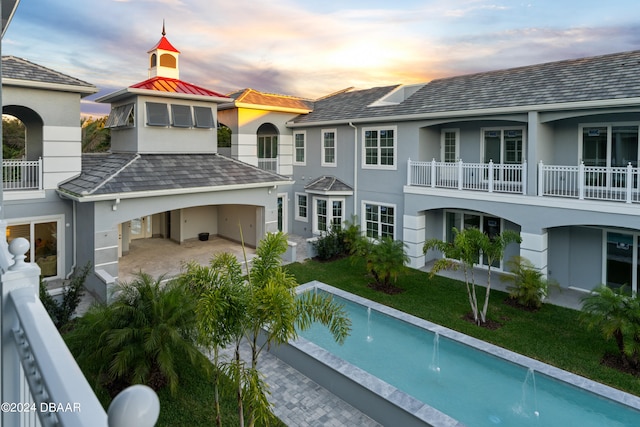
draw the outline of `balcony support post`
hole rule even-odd
[[[626,171],[626,203],[632,203],[632,198],[633,178],[633,169],[631,163],[628,163]]]
[[[585,169],[584,162],[581,161],[581,162],[578,169],[578,187],[579,199],[582,200],[584,199],[585,189]]]

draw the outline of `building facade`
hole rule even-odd
[[[451,240],[454,228],[476,227],[491,235],[508,229],[520,232],[522,243],[508,246],[505,259],[521,254],[563,287],[591,290],[600,283],[637,289],[640,278],[640,225],[639,204],[640,50],[441,79],[422,84],[342,91],[314,100],[244,89],[226,96],[179,80],[179,51],[163,36],[149,52],[149,78],[100,99],[111,104],[112,153],[80,156],[79,99],[96,91],[96,87],[16,58],[5,58],[3,111],[21,119],[30,131],[25,162],[38,161],[38,188],[5,190],[5,208],[11,234],[29,235],[34,247],[30,255],[50,277],[63,277],[77,264],[94,263],[93,290],[104,297],[105,280],[118,278],[118,258],[126,256],[131,239],[155,236],[182,242],[204,232],[239,241],[239,227],[251,230],[245,242],[254,246],[265,232],[279,230],[307,237],[317,236],[346,221],[357,221],[366,235],[374,239],[386,236],[405,241],[413,268],[421,268],[443,254],[423,251],[424,242],[432,238]],[[222,123],[231,129],[231,146],[218,148],[216,129]],[[39,244],[56,254],[38,255]],[[29,174],[13,172],[22,183]],[[506,270],[503,262],[495,268]]]

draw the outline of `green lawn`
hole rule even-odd
[[[406,268],[406,273],[400,276],[397,285],[405,291],[393,296],[373,290],[366,285],[369,281],[362,261],[353,264],[349,258],[326,263],[311,260],[301,264],[290,264],[288,269],[297,279],[300,284],[313,280],[317,280],[372,300],[475,337],[614,387],[640,396],[640,379],[601,365],[600,361],[605,351],[616,351],[614,343],[605,341],[596,331],[588,331],[578,320],[578,311],[546,304],[537,312],[524,311],[504,303],[508,294],[493,290],[487,316],[503,325],[497,331],[478,327],[462,318],[470,309],[464,283],[437,276],[430,280],[428,273]],[[484,298],[484,288],[479,288],[479,297]]]

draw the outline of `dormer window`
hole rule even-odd
[[[189,105],[183,105],[171,104],[171,108],[173,123],[171,124],[175,127],[179,127],[188,128],[193,126],[193,122],[192,118],[191,109]]]
[[[132,127],[135,126],[134,113],[134,103],[127,104],[118,106],[112,108],[111,112],[105,124],[106,129],[107,128]]]
[[[207,107],[194,106],[195,124],[195,128],[208,128],[210,129],[215,127],[215,124],[211,108]]]
[[[170,125],[168,109],[166,104],[162,103],[146,102],[147,125],[152,126],[168,126]]]

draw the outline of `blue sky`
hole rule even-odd
[[[245,87],[271,92],[311,97],[318,97],[346,87],[366,88],[391,84],[424,82],[435,78],[629,50],[640,49],[640,23],[637,0],[530,0],[526,1],[468,0],[273,0],[261,2],[251,0],[22,0],[3,40],[3,55],[15,55],[94,84],[105,94],[147,79],[147,52],[161,38],[162,20],[166,21],[167,38],[181,52],[180,67],[182,79],[222,93]],[[83,111],[88,114],[105,112],[88,101],[83,104]]]

